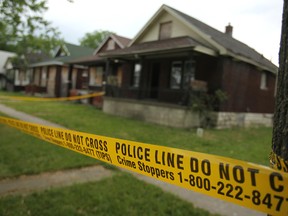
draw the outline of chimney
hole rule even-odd
[[[226,34],[232,37],[233,29],[233,25],[232,27],[230,23],[226,26],[225,33]]]

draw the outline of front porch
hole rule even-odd
[[[105,87],[107,96],[121,98],[144,100],[147,100],[178,105],[187,105],[187,100],[189,92],[192,88],[193,91],[204,91],[212,94],[218,89],[220,89],[221,85],[217,68],[218,62],[214,57],[195,52],[183,51],[170,53],[152,54],[140,56],[122,56],[121,59],[116,57],[107,60],[106,74],[107,78],[106,86]]]

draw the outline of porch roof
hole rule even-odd
[[[89,65],[97,63],[105,62],[106,61],[102,58],[97,54],[98,55],[90,55],[81,57],[73,60],[68,63],[70,64],[78,64]]]
[[[103,57],[115,57],[126,56],[137,55],[152,54],[150,53],[156,54],[166,52],[164,53],[183,50],[188,49],[201,50],[205,51],[204,50],[212,55],[215,55],[214,50],[212,50],[212,48],[202,44],[192,38],[188,36],[173,38],[168,39],[155,41],[151,41],[138,44],[122,49],[108,51],[100,54],[99,55]]]

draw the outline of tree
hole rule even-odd
[[[95,49],[99,46],[104,39],[113,32],[107,31],[99,31],[97,30],[91,33],[86,33],[84,37],[79,40],[81,46],[89,47]]]
[[[282,28],[280,45],[279,58],[279,64],[277,86],[277,92],[275,108],[274,119],[273,135],[272,142],[271,165],[276,168],[284,171],[288,172],[288,119],[288,0],[284,0],[282,20]]]
[[[43,13],[48,9],[46,5],[46,0],[2,0],[0,3],[0,49],[4,50],[17,52],[19,56],[20,55],[36,51],[39,52],[39,51],[49,53],[54,46],[59,43],[59,33],[56,28],[53,28],[50,23],[43,18]]]

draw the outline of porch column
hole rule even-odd
[[[70,91],[72,88],[72,78],[73,66],[75,65],[71,64],[69,66],[68,77],[67,92],[68,96],[67,94],[68,98],[70,95]]]
[[[109,95],[109,90],[108,81],[108,77],[110,73],[110,60],[108,57],[106,60],[105,71],[103,77],[103,91],[107,94],[105,95]],[[108,90],[107,88],[108,86]]]
[[[140,75],[138,94],[138,99],[142,99],[143,97],[144,92],[143,94],[144,84],[143,73],[144,57],[140,57],[139,64],[140,62]],[[133,72],[134,74],[134,71]]]
[[[192,81],[196,79],[195,78],[196,71],[195,70],[195,63],[194,53],[190,52],[188,54],[188,61],[185,61],[184,64],[183,77],[182,75],[183,85],[183,96],[181,102],[183,104],[189,106],[194,102],[192,101],[191,100],[191,95],[196,93],[193,91]]]

